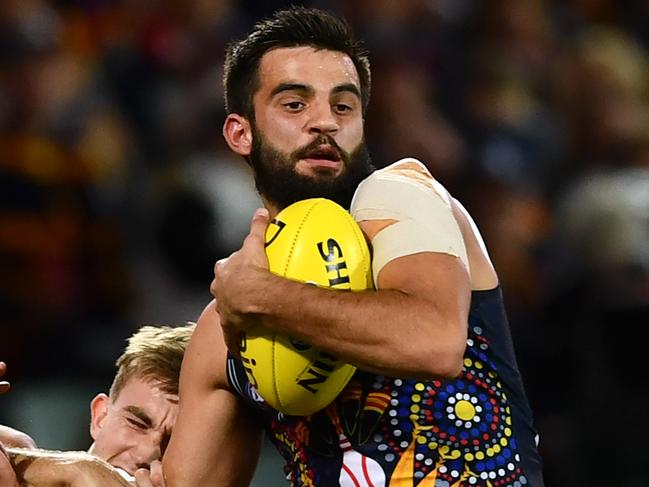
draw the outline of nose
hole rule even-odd
[[[335,135],[339,129],[339,123],[333,110],[332,107],[328,101],[314,102],[311,107],[311,114],[309,121],[308,130],[310,134],[319,135]]]
[[[162,456],[161,443],[160,438],[156,435],[152,435],[148,437],[140,439],[132,451],[132,457],[137,468],[149,468],[150,464],[155,460],[160,460]]]

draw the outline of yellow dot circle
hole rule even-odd
[[[473,461],[474,459],[474,455],[471,453],[467,453],[466,455],[465,453],[464,459],[469,462]]]
[[[505,421],[507,425],[511,425],[512,424],[511,419],[511,417],[507,416],[505,419]]]
[[[425,387],[423,383],[416,383],[415,385],[415,389],[418,391],[422,391],[426,388]]]
[[[461,400],[456,403],[455,408],[455,413],[457,417],[465,421],[472,420],[476,413],[475,407],[469,401]]]
[[[501,449],[500,445],[496,444],[495,446],[494,444],[493,450],[495,453],[499,453],[501,450]]]
[[[419,436],[421,437],[417,437],[417,443],[421,445],[425,444],[427,441],[427,439],[423,436]]]
[[[511,436],[511,429],[509,428],[505,428],[504,432],[507,437]]]
[[[420,407],[416,404],[411,406],[410,411],[413,413],[418,413],[420,411]]]
[[[508,442],[506,438],[501,438],[500,440],[500,444],[504,447],[506,447],[508,443]]]
[[[482,369],[483,367],[482,363],[478,361],[476,361],[475,364],[476,369]]]
[[[475,455],[476,459],[480,460],[484,459],[484,453],[482,452],[477,452]]]
[[[492,448],[488,448],[486,452],[487,454],[487,456],[492,457],[494,454],[494,450]]]
[[[421,400],[421,396],[417,394],[414,394],[412,397],[412,401],[415,402],[420,402]]]
[[[465,358],[464,360],[464,364],[466,367],[470,367],[473,363],[473,361],[469,358]]]
[[[436,442],[430,442],[428,445],[428,446],[430,450],[434,450],[437,449],[438,445]]]

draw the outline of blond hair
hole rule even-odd
[[[117,372],[110,390],[110,397],[114,401],[130,379],[137,378],[154,381],[166,394],[178,394],[178,386],[181,364],[186,347],[196,326],[193,322],[183,326],[143,326],[128,339],[128,345],[116,362]]]

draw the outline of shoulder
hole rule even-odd
[[[381,169],[375,171],[361,182],[358,187],[352,205],[361,197],[374,193],[380,193],[386,190],[412,192],[421,191],[439,197],[447,206],[451,206],[451,196],[444,186],[436,179],[422,162],[414,158],[403,158]]]
[[[410,215],[403,214],[403,211],[421,213],[422,209],[431,204],[441,207],[450,212],[452,204],[451,196],[444,186],[434,178],[426,166],[420,161],[414,158],[404,158],[374,172],[360,183],[355,193],[351,204],[350,211],[357,221],[362,220],[372,220],[378,218],[377,212],[381,215],[398,220]]]
[[[469,269],[467,254],[462,232],[454,215],[451,195],[430,173],[424,164],[413,158],[405,158],[373,173],[360,184],[354,196],[350,210],[353,217],[359,224],[372,243],[374,280],[378,282],[378,274],[384,266],[397,258],[428,252],[449,254],[457,257]]]

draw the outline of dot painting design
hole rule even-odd
[[[340,432],[351,444],[351,448],[376,461],[394,484],[400,487],[414,487],[421,485],[439,487],[522,487],[527,485],[513,431],[510,406],[495,366],[488,356],[489,346],[479,326],[472,326],[469,331],[462,375],[458,379],[450,381],[421,381],[375,376],[362,387],[357,383],[348,385],[349,391],[342,393],[337,405],[328,412],[334,423],[347,425]],[[310,436],[305,428],[316,429],[311,417],[311,423],[285,421],[275,439],[280,441],[284,456],[291,458],[293,467],[292,479],[299,481],[294,485],[318,485],[318,466],[309,444],[309,437],[319,433],[312,430]],[[340,421],[333,410],[340,411],[347,405],[358,404],[355,424]],[[364,422],[371,425],[369,433]]]
[[[498,377],[495,366],[487,356],[488,344],[481,334],[481,327],[471,328],[462,376],[458,380],[421,382],[401,379],[392,379],[389,405],[386,413],[390,420],[383,423],[381,435],[375,435],[376,448],[383,456],[384,462],[393,463],[398,461],[401,454],[411,443],[415,443],[414,472],[415,484],[430,475],[436,475],[436,485],[513,486],[526,485],[527,480],[522,471],[516,443],[511,427],[511,413],[506,394]],[[421,425],[433,425],[423,429]],[[374,388],[384,385],[375,383]]]

